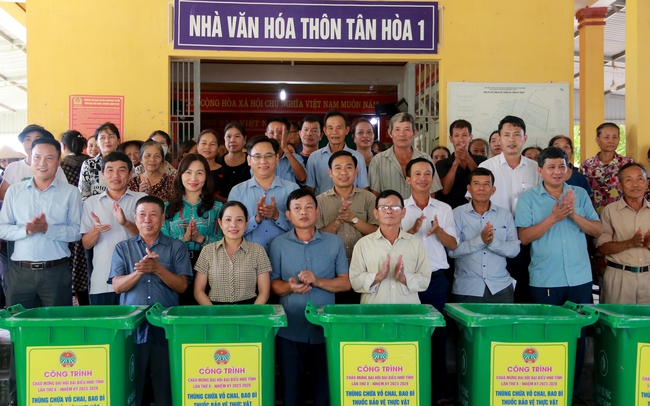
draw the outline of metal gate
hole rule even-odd
[[[201,128],[200,121],[200,60],[176,60],[171,62],[170,71],[171,69],[171,87],[170,134],[173,145],[172,149],[178,155],[180,144],[185,141],[192,140],[197,136]]]
[[[413,106],[412,113],[414,117],[418,131],[414,147],[417,149],[430,153],[433,148],[439,144],[439,136],[440,132],[439,125],[439,68],[438,63],[418,63],[416,64],[409,64],[407,77],[409,78],[407,86],[408,89],[413,89],[413,93],[409,94],[410,101],[409,106]]]

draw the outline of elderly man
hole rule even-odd
[[[324,120],[324,132],[328,139],[328,144],[324,147],[311,154],[307,163],[307,177],[306,186],[314,189],[314,193],[318,195],[332,188],[333,182],[329,175],[327,170],[329,158],[335,153],[342,150],[349,152],[356,158],[357,162],[364,162],[363,156],[358,152],[346,146],[345,139],[350,130],[347,116],[343,113],[337,110],[331,110],[326,113]],[[365,165],[357,166],[357,170],[354,181],[354,186],[361,188],[365,188],[369,187]]]
[[[318,231],[315,226],[318,210],[318,201],[311,191],[304,189],[294,190],[288,197],[286,204],[286,215],[293,225],[294,229],[275,238],[271,245],[269,256],[273,270],[271,276],[271,287],[274,294],[278,295],[287,315],[289,326],[278,331],[277,344],[280,360],[280,367],[284,382],[284,406],[295,406],[304,404],[302,385],[307,369],[311,372],[311,384],[314,396],[313,402],[314,406],[330,406],[329,397],[325,341],[322,329],[308,322],[304,315],[306,304],[310,301],[318,306],[334,303],[335,293],[349,290],[348,265],[342,241],[336,236]]]
[[[166,307],[177,306],[179,302],[179,294],[184,292],[192,275],[190,259],[186,245],[180,240],[174,239],[161,233],[161,229],[164,223],[164,202],[156,196],[144,196],[137,201],[135,211],[135,223],[139,234],[116,245],[112,258],[109,281],[120,298],[120,305],[152,305],[158,302]],[[143,392],[147,368],[150,367],[156,405],[172,405],[168,343],[163,329],[144,322],[136,332],[137,347],[135,365],[136,395],[136,405],[142,404]]]
[[[636,163],[627,163],[618,171],[618,182],[623,194],[623,198],[606,206],[601,213],[601,219],[603,226],[603,233],[596,241],[599,252],[605,256],[607,265],[603,279],[603,285],[601,291],[601,302],[606,303],[631,304],[650,304],[650,234],[650,206],[644,195],[647,182],[647,171],[644,166]]]
[[[380,225],[378,230],[360,239],[354,247],[350,269],[350,281],[353,289],[361,294],[361,303],[400,304],[414,304],[421,303],[418,294],[428,288],[431,278],[431,266],[424,246],[417,237],[402,230],[401,223],[406,213],[403,198],[399,193],[393,190],[384,190],[376,199],[374,214]]]
[[[452,291],[457,302],[495,303],[512,303],[514,299],[514,280],[506,270],[506,258],[516,257],[520,250],[520,243],[511,213],[507,210],[490,202],[490,197],[495,193],[494,176],[491,171],[485,168],[478,168],[470,174],[467,189],[472,197],[470,202],[453,210],[453,214],[460,242],[457,248],[449,251],[449,256],[455,259],[454,281]]]
[[[387,150],[378,154],[371,160],[368,173],[370,188],[374,194],[378,195],[385,190],[394,190],[402,196],[411,196],[411,189],[406,180],[406,166],[412,159],[422,157],[430,159],[429,154],[415,149],[412,144],[417,132],[415,128],[415,121],[413,116],[407,113],[398,113],[390,119],[388,134],[393,139],[393,146]],[[443,188],[436,172],[430,193],[434,193]]]

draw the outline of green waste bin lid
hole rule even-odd
[[[650,327],[650,305],[601,304],[588,306],[598,310],[600,315],[598,321],[598,322],[613,328],[639,328]]]
[[[117,330],[122,329],[134,329],[145,320],[145,312],[149,306],[124,305],[84,306],[66,306],[25,309],[19,304],[0,311],[0,325],[7,327],[82,327],[104,328]]]
[[[327,305],[320,307],[316,307],[313,303],[309,302],[305,310],[305,314],[308,320],[315,324],[338,323],[348,323],[352,324],[367,323],[384,323],[406,324],[430,327],[445,326],[444,318],[432,305],[414,304],[370,304],[348,305]]]
[[[151,324],[158,326],[169,325],[201,325],[214,324],[225,325],[230,324],[264,326],[269,327],[285,327],[287,324],[285,312],[281,305],[225,305],[203,306],[176,306],[165,309],[161,304],[157,303],[147,311],[147,318]]]
[[[556,324],[587,325],[592,324],[597,320],[598,314],[597,310],[568,302],[561,306],[534,304],[496,304],[474,303],[446,303],[444,310],[446,314],[465,327],[486,327],[517,324]]]

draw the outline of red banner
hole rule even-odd
[[[305,115],[309,114],[322,115],[332,109],[340,110],[349,115],[375,115],[375,104],[397,102],[397,95],[337,94],[309,94],[303,93],[287,94],[287,100],[281,101],[277,93],[237,93],[215,92],[201,92],[201,113],[276,114],[281,115],[290,114]],[[193,104],[190,102],[189,112],[193,112]]]

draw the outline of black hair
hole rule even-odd
[[[486,149],[486,153],[489,152],[489,143],[485,139],[479,138],[475,138],[469,143],[468,148],[468,150],[471,149],[472,144],[477,142],[481,142],[485,145]]]
[[[225,135],[225,134],[229,129],[234,128],[238,130],[245,139],[246,137],[246,132],[245,128],[241,123],[237,122],[231,122],[226,125],[224,129],[224,137]]]
[[[493,137],[495,134],[499,134],[499,132],[500,131],[496,130],[492,132],[489,137],[488,144],[489,146],[489,142],[490,144]]]
[[[186,140],[179,145],[179,159],[182,159],[184,154],[190,153],[188,152],[197,145],[195,141],[193,140]]]
[[[462,119],[460,119],[453,122],[452,122],[449,128],[449,135],[451,136],[454,128],[460,129],[467,128],[470,135],[472,134],[472,126],[470,122],[466,120]]]
[[[102,158],[102,173],[106,167],[106,163],[111,162],[122,161],[126,163],[130,173],[133,169],[133,165],[132,162],[128,156],[122,151],[114,151]]]
[[[564,159],[565,162],[568,166],[569,162],[568,157],[566,153],[563,149],[556,147],[548,147],[543,150],[540,153],[537,160],[538,162],[539,168],[543,168],[544,164],[547,159],[556,159],[560,158]]]
[[[471,172],[468,176],[468,183],[470,183],[471,184],[473,177],[478,176],[489,176],[491,180],[492,185],[494,185],[495,179],[494,175],[492,171],[486,168],[481,167],[477,167],[476,169]]]
[[[94,133],[95,138],[98,140],[98,136],[101,131],[108,130],[112,131],[117,137],[118,141],[118,144],[121,139],[120,133],[118,129],[114,123],[108,122],[106,122],[97,127],[97,128]]]
[[[647,180],[648,175],[647,170],[642,164],[634,162],[629,162],[621,167],[618,172],[617,176],[620,183],[621,177],[622,175],[625,170],[632,167],[636,167],[640,168],[643,172]]]
[[[354,133],[356,133],[356,128],[359,124],[364,123],[366,123],[370,125],[373,131],[373,137],[375,132],[373,124],[370,121],[370,120],[364,117],[360,117],[356,119],[355,119],[352,124],[351,126],[353,134]]]
[[[181,211],[184,205],[183,198],[186,191],[182,181],[182,176],[193,162],[198,161],[203,165],[205,173],[206,179],[201,191],[200,198],[200,202],[197,208],[197,214],[199,217],[208,218],[208,212],[214,207],[214,188],[210,171],[210,167],[208,161],[202,156],[198,154],[189,154],[179,162],[178,170],[173,182],[173,195],[169,200],[165,213],[167,219],[171,220],[177,212]]]
[[[51,145],[55,147],[57,151],[57,157],[59,157],[61,153],[61,146],[59,141],[58,141],[53,137],[42,137],[44,138],[39,138],[35,140],[32,144],[32,151],[33,151],[36,145],[42,144],[47,145]]]
[[[168,149],[167,152],[163,159],[171,163],[172,161],[172,157],[171,153],[172,149],[172,140],[168,133],[164,131],[160,130],[155,130],[157,131],[152,132],[149,137],[148,140],[153,140],[154,135],[160,135],[164,137],[166,141]]]
[[[222,144],[218,132],[212,129],[206,129],[202,131],[201,131],[197,137],[196,139],[196,143],[199,144],[201,140],[202,137],[206,134],[210,134],[214,136],[217,142],[217,144],[218,148]]]
[[[291,131],[291,128],[295,128],[298,132],[299,130],[300,132],[301,126],[298,122],[294,121],[290,121],[290,127],[289,131]]]
[[[620,137],[620,127],[616,124],[612,122],[606,122],[599,125],[596,130],[597,132],[597,137],[599,137],[601,133],[602,129],[609,127],[616,128],[618,132],[618,133]]]
[[[318,123],[320,128],[322,129],[322,124],[320,120],[317,116],[313,115],[308,115],[303,118],[300,124],[302,125],[300,127],[301,129],[305,122],[311,123],[315,123],[314,122]]]
[[[250,155],[253,148],[256,144],[263,142],[270,143],[276,155],[278,153],[280,148],[279,143],[275,140],[270,138],[265,135],[255,135],[246,143],[245,148],[248,154]]]
[[[349,123],[347,115],[339,110],[331,109],[325,114],[323,122],[326,124],[328,119],[332,117],[337,117],[335,116],[342,117],[344,120],[346,128],[348,125],[349,127]]]
[[[386,145],[382,142],[378,140],[375,140],[372,145],[371,147],[375,145],[377,145],[379,152],[382,152],[387,150]]]
[[[18,140],[22,143],[27,134],[33,132],[37,132],[41,134],[43,138],[48,138],[55,139],[52,133],[41,126],[36,124],[30,124],[24,128],[18,136]]]
[[[146,195],[139,199],[136,203],[136,204],[135,208],[137,212],[137,209],[140,205],[150,203],[158,205],[160,209],[161,213],[164,213],[164,201],[160,198],[156,196],[152,195]]]
[[[134,146],[139,150],[141,149],[143,144],[144,144],[144,141],[138,140],[129,140],[119,144],[116,149],[118,151],[125,152],[128,147],[133,146]]]
[[[397,196],[400,200],[402,207],[404,207],[404,202],[403,198],[400,193],[394,190],[389,189],[383,191],[376,197],[375,208],[376,209],[378,208],[379,204],[379,200],[382,199],[386,198],[390,196]]]
[[[532,147],[528,147],[524,149],[523,148],[521,155],[524,156],[525,156],[525,153],[530,150],[535,149],[539,152],[541,153],[543,149],[537,146],[530,146]]]
[[[447,155],[448,157],[451,156],[451,152],[450,151],[447,147],[443,146],[436,146],[431,152],[431,156],[433,160],[433,153],[438,150],[443,150],[447,152]]]
[[[332,154],[328,160],[328,166],[331,170],[332,169],[332,165],[334,160],[342,156],[347,156],[351,157],[354,164],[355,169],[358,165],[358,161],[356,157],[350,152],[345,150],[340,150],[342,151],[337,151],[336,153]]]
[[[574,151],[573,142],[571,138],[567,136],[563,135],[556,135],[550,139],[549,144],[548,142],[548,147],[552,147],[555,142],[560,139],[563,139],[567,141],[570,147],[572,154]]]
[[[227,209],[231,207],[238,207],[243,211],[244,215],[246,221],[248,221],[248,211],[245,205],[239,201],[235,201],[231,200],[232,201],[228,201],[222,206],[218,215],[218,220],[223,220],[223,217],[226,210]]]
[[[318,208],[318,204],[317,199],[315,195],[311,190],[299,188],[291,192],[287,198],[286,205],[287,209],[290,209],[290,204],[293,200],[297,200],[302,198],[306,196],[310,196],[313,200],[315,204],[315,207]]]
[[[426,162],[427,163],[431,166],[432,170],[432,175],[435,175],[435,167],[432,161],[428,159],[423,157],[419,157],[419,158],[412,159],[407,165],[405,169],[407,178],[408,177],[410,177],[411,170],[412,166],[418,163],[422,163]]]
[[[79,131],[73,130],[66,130],[61,136],[61,143],[65,145],[68,150],[72,153],[76,155],[82,155],[83,151],[87,144],[87,141]]]
[[[515,127],[518,127],[522,129],[524,134],[526,134],[526,126],[524,120],[518,117],[509,115],[505,117],[499,122],[498,129],[499,134],[505,124],[509,124]]]
[[[285,125],[287,135],[290,130],[290,122],[286,118],[277,116],[278,117],[273,117],[267,120],[266,123],[265,127],[265,131],[271,123],[275,122],[279,122]]]

